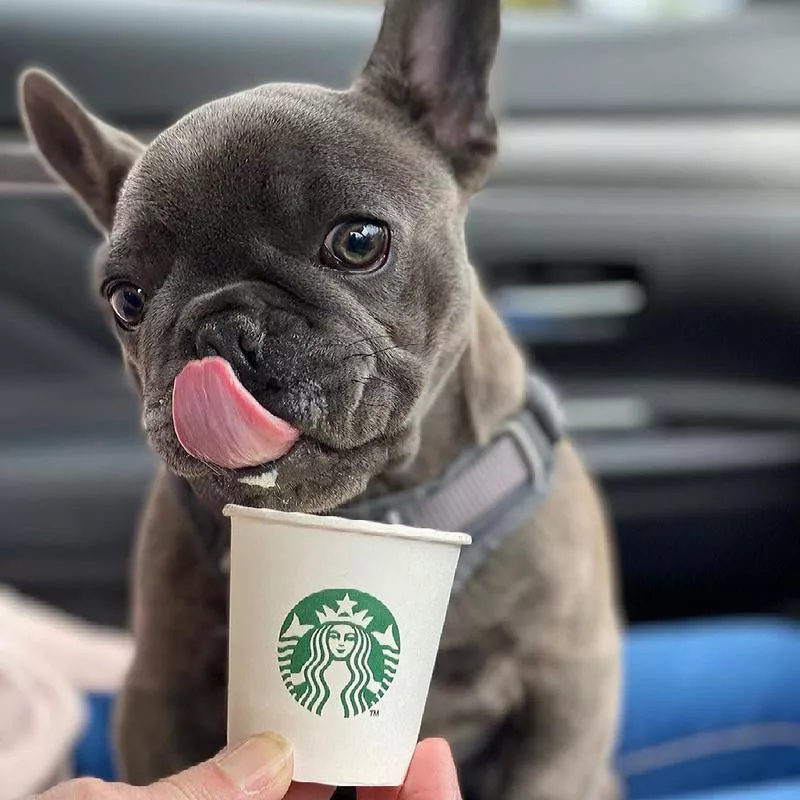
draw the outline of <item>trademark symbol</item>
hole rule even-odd
[[[380,713],[379,709],[370,709],[370,716],[373,717],[379,717]]]

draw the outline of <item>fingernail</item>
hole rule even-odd
[[[281,779],[287,771],[291,772],[292,749],[290,743],[282,737],[276,734],[269,733],[253,736],[230,750],[223,751],[217,759],[218,766],[236,785],[241,791],[254,792],[268,788],[271,784]]]

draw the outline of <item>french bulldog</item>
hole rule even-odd
[[[21,108],[27,133],[50,171],[70,189],[105,237],[96,261],[95,286],[141,399],[145,433],[163,463],[147,504],[136,549],[133,620],[137,653],[116,713],[122,777],[136,785],[154,781],[217,752],[225,738],[227,580],[201,541],[200,526],[225,541],[224,503],[318,513],[434,480],[467,448],[480,445],[525,402],[526,362],[483,293],[465,249],[464,223],[469,197],[482,186],[495,155],[497,134],[487,92],[500,29],[500,0],[388,0],[376,45],[360,75],[346,91],[297,84],[268,84],[202,105],[146,145],[95,117],[56,79],[35,68],[20,77]],[[451,602],[422,731],[449,739],[457,759],[466,797],[514,800],[593,800],[617,796],[612,764],[620,691],[620,625],[612,554],[603,505],[573,445],[564,437],[557,446],[554,480],[546,501],[480,568]]]

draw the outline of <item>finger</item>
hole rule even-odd
[[[110,784],[94,778],[80,778],[59,784],[43,793],[32,796],[29,800],[129,800],[129,794],[131,787],[127,787],[120,784]]]
[[[261,734],[225,750],[213,759],[153,785],[142,791],[136,800],[200,800],[241,800],[245,795],[250,800],[282,800],[290,787],[293,769],[293,760],[291,746],[286,740],[276,734]]]
[[[359,800],[460,800],[461,796],[456,769],[450,748],[446,741],[439,739],[431,739],[421,742],[416,749],[403,786],[399,788],[384,788],[360,789],[358,795]]]
[[[428,739],[419,744],[412,760],[406,780],[399,794],[399,800],[461,800],[461,794],[456,767],[449,744],[442,739]]]

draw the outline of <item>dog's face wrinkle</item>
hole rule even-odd
[[[302,424],[312,420],[312,427],[305,426],[306,437],[329,449],[346,453],[371,444],[381,437],[394,434],[404,419],[402,407],[412,408],[415,396],[407,381],[385,379],[380,373],[387,370],[384,356],[390,352],[404,353],[397,344],[381,350],[354,354],[347,352],[352,348],[340,344],[332,350],[332,364],[329,369],[316,371],[315,376],[300,384],[299,392],[288,397],[283,408],[294,406]],[[188,457],[177,444],[171,420],[171,403],[164,395],[145,405],[146,428],[152,442],[168,464],[179,472],[186,471]],[[360,356],[349,360],[354,368],[346,378],[341,378],[334,365],[341,361],[342,353]],[[246,387],[260,400],[258,386]],[[333,415],[336,424],[330,424]]]
[[[369,112],[356,96],[309,87],[265,87],[203,106],[160,135],[138,161],[123,189],[100,281],[112,274],[141,287],[149,300],[141,326],[133,332],[118,332],[124,351],[142,387],[145,426],[152,445],[172,471],[197,481],[206,481],[229,501],[313,511],[356,495],[374,475],[418,446],[419,405],[441,361],[451,359],[466,331],[458,318],[467,314],[470,274],[457,224],[462,199],[448,172],[435,163],[419,140]],[[171,385],[182,368],[197,355],[195,343],[200,326],[217,317],[222,325],[236,313],[258,331],[259,369],[236,370],[241,383],[264,407],[301,430],[301,441],[276,464],[278,479],[273,490],[241,485],[236,472],[200,463],[181,448],[172,423]],[[343,273],[320,265],[319,251],[332,224],[348,215],[380,220],[389,226],[392,245],[387,266],[369,275]]]
[[[411,414],[415,400],[415,393],[408,380],[384,378],[382,373],[396,374],[396,358],[387,364],[386,356],[406,353],[399,345],[392,345],[379,350],[354,354],[345,346],[333,351],[336,357],[327,371],[316,370],[312,388],[305,390],[301,382],[299,395],[286,401],[287,405],[294,403],[300,415],[312,406],[314,413],[304,415],[306,419],[316,419],[316,426],[305,438],[330,453],[339,452],[345,461],[350,456],[357,459],[359,448],[371,449],[381,438],[397,434]],[[176,440],[171,417],[171,400],[167,399],[159,387],[156,391],[157,400],[146,405],[148,435],[155,448],[173,470],[188,477],[202,474],[199,464],[182,450]],[[356,368],[344,380],[341,376],[341,366],[335,367],[343,358],[343,351],[348,362]],[[231,478],[230,473],[207,465],[216,477]],[[258,399],[258,387],[248,387]],[[324,387],[326,376],[329,380],[326,392]]]

